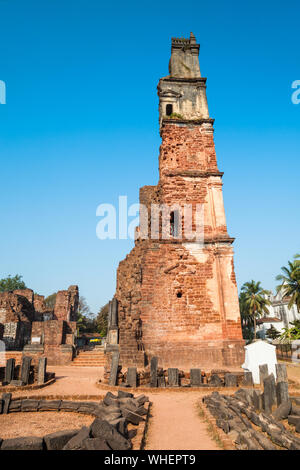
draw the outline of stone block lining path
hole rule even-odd
[[[197,408],[196,406],[201,397],[200,391],[189,391],[185,390],[181,391],[177,389],[173,391],[146,393],[152,403],[150,418],[147,433],[145,450],[219,450],[218,446],[212,439],[207,431],[207,424],[199,417]],[[57,379],[55,383],[43,389],[38,390],[26,391],[26,396],[43,396],[47,395],[65,397],[88,396],[97,396],[102,397],[106,394],[107,390],[102,390],[96,386],[96,382],[104,375],[104,368],[88,367],[58,366],[51,366],[51,371],[55,372]],[[13,397],[24,396],[24,391],[13,392]],[[115,392],[116,388],[112,387],[110,391]]]

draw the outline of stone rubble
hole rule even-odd
[[[10,439],[0,439],[0,450],[116,450],[129,450],[133,447],[131,440],[137,434],[135,429],[128,430],[128,423],[137,425],[144,420],[148,412],[144,405],[150,400],[145,395],[135,396],[131,393],[119,389],[117,395],[108,392],[102,402],[75,402],[63,400],[12,399],[11,394],[3,394],[1,402],[6,407],[1,411],[7,413],[33,411],[41,412],[46,411],[70,411],[94,415],[95,419],[89,427],[84,426],[79,430],[63,430],[40,437],[22,437]]]
[[[293,450],[300,450],[300,435],[297,436],[300,430],[300,408],[297,404],[294,399],[290,398],[288,391],[288,383],[280,381],[276,385],[273,373],[266,376],[265,370],[262,366],[261,372],[264,388],[263,392],[252,388],[241,388],[237,390],[233,396],[220,394],[219,392],[214,392],[202,399],[211,414],[216,420],[216,426],[220,428],[232,439],[235,444],[237,449],[244,450],[274,450],[278,448]],[[284,367],[281,367],[278,376],[279,380],[286,377]],[[295,433],[290,431],[282,421],[294,427]],[[255,428],[260,427],[260,432]]]

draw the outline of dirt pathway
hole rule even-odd
[[[199,416],[197,411],[196,404],[200,397],[199,393],[195,392],[184,393],[184,392],[167,392],[156,394],[147,394],[153,404],[151,409],[151,413],[146,440],[145,450],[221,450],[207,432],[206,424]]]
[[[41,395],[59,395],[63,396],[90,395],[103,395],[107,393],[97,388],[96,383],[101,375],[103,375],[103,367],[86,367],[64,366],[52,366],[48,366],[48,370],[56,373],[56,381],[51,385],[37,390],[13,392],[13,396],[24,395],[32,395],[36,396]]]

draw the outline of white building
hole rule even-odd
[[[259,318],[257,321],[257,328],[258,336],[263,339],[265,338],[266,331],[273,325],[274,328],[282,334],[284,328],[289,328],[293,325],[290,324],[296,320],[300,320],[300,315],[295,304],[290,309],[288,308],[289,298],[282,298],[282,293],[280,292],[274,295],[272,294],[267,297],[271,301],[271,305],[268,306],[269,313],[263,317]]]
[[[276,347],[264,341],[258,340],[246,346],[245,347],[245,361],[241,368],[252,372],[253,380],[255,384],[260,384],[260,375],[259,366],[263,364],[267,364],[269,374],[273,373],[276,380],[277,371],[276,370],[277,359],[276,354]]]

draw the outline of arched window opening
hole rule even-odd
[[[166,115],[169,116],[173,113],[173,105],[171,104],[167,104],[166,107]]]
[[[179,215],[179,211],[175,210],[177,211],[172,211],[170,214],[170,233],[172,237],[178,237],[179,231],[179,222],[180,218]]]

